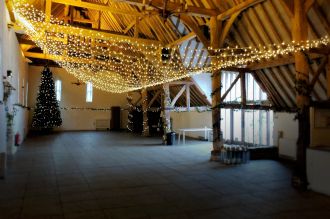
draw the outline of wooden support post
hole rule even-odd
[[[220,108],[217,106],[220,104],[221,98],[221,71],[217,70],[212,72],[212,117],[213,139],[213,149],[211,152],[211,160],[215,161],[219,159],[220,151],[221,146],[223,145],[222,141],[222,137],[220,124],[221,120]],[[218,22],[216,17],[211,17],[210,22],[211,48],[215,49],[219,48],[220,44],[220,37],[221,23],[219,20]],[[211,61],[215,61],[217,60],[213,60]]]
[[[266,122],[267,126],[266,131],[266,138],[267,146],[271,146],[270,139],[270,112],[268,111],[266,111]]]
[[[146,87],[141,90],[142,104],[143,121],[143,128],[142,135],[145,136],[149,136],[149,132],[148,117],[148,95]]]
[[[241,141],[243,145],[245,142],[245,109],[241,109]]]
[[[189,113],[190,109],[190,85],[186,85],[186,100],[187,110]]]
[[[309,73],[308,60],[303,52],[296,52],[295,55],[296,80],[297,85],[299,86],[297,91],[296,102],[298,108],[302,108],[305,106],[309,106],[310,102],[310,99],[308,95],[299,89],[299,88],[303,88],[308,85],[309,79]],[[294,0],[294,9],[293,32],[293,39],[297,42],[304,41],[308,39],[307,23],[307,16],[304,10],[304,0]]]
[[[234,142],[234,110],[232,109],[230,109],[230,141],[232,145]]]
[[[163,142],[166,146],[167,142],[167,139],[166,134],[171,132],[170,112],[171,107],[170,102],[171,104],[170,94],[169,85],[170,84],[166,83],[164,84],[163,84],[162,103],[162,109],[163,127],[163,131],[164,133],[163,138]]]
[[[241,90],[241,97],[242,105],[245,106],[246,104],[246,81],[245,72],[240,72],[241,76],[240,78]]]
[[[136,17],[135,23],[134,36],[136,38],[140,37],[139,36],[139,17]]]
[[[306,160],[306,150],[310,143],[310,121],[309,114],[310,98],[308,90],[309,86],[309,69],[308,62],[306,58],[304,53],[299,51],[295,53],[296,84],[296,102],[298,109],[298,120],[299,126],[298,130],[297,153],[297,159],[296,166],[292,182],[294,186],[304,189],[308,188],[307,187]],[[294,0],[294,7],[293,30],[293,39],[297,42],[304,41],[308,39],[307,15],[304,9],[304,0]]]
[[[241,103],[244,108],[246,105],[246,76],[245,72],[240,72],[241,76],[240,78],[241,92]],[[241,141],[244,145],[245,141],[245,109],[241,109]]]
[[[187,87],[187,85],[184,85],[181,89],[173,99],[171,102],[171,106],[174,107],[175,105],[175,104],[180,97],[186,89]]]
[[[326,69],[327,86],[327,95],[329,101],[330,99],[330,56],[328,56],[328,61]]]
[[[48,22],[46,23],[50,22],[51,14],[52,1],[50,0],[46,0],[45,7],[45,13],[46,17],[45,18],[45,22]]]

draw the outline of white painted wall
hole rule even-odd
[[[319,109],[311,108],[310,120],[311,120],[310,126],[311,130],[311,147],[322,146],[329,146],[330,148],[330,109]]]
[[[296,144],[298,137],[298,120],[294,120],[296,113],[274,113],[274,145],[279,146],[279,154],[286,157],[296,160]],[[330,127],[320,127],[315,123],[315,119],[321,115],[315,112],[314,108],[311,108],[310,115],[311,140],[310,147],[323,146],[330,146]],[[330,110],[322,110],[322,116],[324,117],[320,118],[322,122],[326,122],[327,116],[330,117]],[[283,137],[279,137],[279,132],[283,133]]]
[[[309,184],[309,188],[317,192],[324,193],[322,194],[330,195],[330,173],[329,169],[330,163],[330,150],[329,152],[330,144],[330,109],[319,109],[311,108],[310,114],[311,144],[311,148],[307,149],[307,175]],[[320,150],[320,148],[327,148],[329,151]]]
[[[25,104],[23,94],[26,95],[26,84],[28,80],[27,65],[23,56],[14,31],[13,29],[8,29],[7,25],[10,21],[9,15],[3,0],[0,3],[0,68],[1,72],[0,77],[0,99],[2,102],[3,96],[3,76],[6,76],[8,70],[12,70],[12,77],[6,80],[10,82],[10,83],[16,90],[12,92],[12,93],[7,102],[6,108],[4,104],[0,104],[0,153],[5,151],[13,153],[17,150],[12,144],[9,148],[6,148],[6,110],[13,114],[14,104]],[[27,133],[27,115],[26,110],[16,107],[17,111],[14,119],[13,132],[14,134],[18,132],[23,140]]]
[[[59,104],[62,107],[80,107],[84,108],[88,107],[97,108],[109,108],[112,106],[119,106],[125,109],[127,103],[126,94],[119,94],[109,93],[93,88],[93,103],[86,103],[86,83],[79,86],[70,83],[78,81],[75,77],[68,73],[65,69],[59,68],[50,68],[53,73],[54,81],[58,79],[62,81],[62,93],[61,100]],[[61,114],[63,122],[62,126],[54,130],[95,130],[95,119],[111,119],[111,111],[102,111],[80,110],[61,110]],[[35,66],[29,66],[29,106],[34,107],[36,102],[37,94],[39,87],[43,67]],[[126,128],[127,117],[127,113],[122,111],[121,119],[122,121],[122,128]],[[30,119],[29,123],[31,124],[32,120],[33,110],[30,110]]]
[[[309,188],[317,192],[324,193],[322,194],[330,195],[330,173],[329,169],[330,163],[330,151],[326,151],[311,149],[307,149],[307,175],[309,184]]]
[[[3,65],[4,61],[4,54],[3,50],[5,37],[4,36],[4,32],[6,29],[6,22],[5,3],[4,1],[0,1],[0,72],[1,70],[0,77],[0,153],[6,151],[6,123],[5,109],[3,101],[3,77],[5,74],[5,69]]]
[[[172,119],[173,125],[173,130],[175,131],[180,128],[202,128],[206,126],[206,127],[211,128],[212,126],[212,114],[210,111],[202,112],[198,113],[200,112],[193,111],[195,112],[171,112],[170,115]],[[201,136],[204,137],[204,132],[187,132],[186,135],[191,137],[198,138]]]
[[[274,113],[274,126],[273,133],[274,145],[279,147],[279,152],[280,156],[281,156],[295,160],[296,158],[296,144],[298,137],[298,120],[294,120],[295,114],[293,113],[288,113],[276,112],[278,113]],[[281,132],[282,133],[282,137],[278,134]]]

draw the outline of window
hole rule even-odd
[[[56,99],[57,101],[61,101],[61,81],[60,80],[56,80],[55,83],[55,87]]]
[[[26,104],[25,99],[25,80],[23,77],[22,90],[22,103],[25,107]]]
[[[26,92],[25,93],[25,98],[24,96],[25,100],[25,105],[28,105],[28,82],[26,82],[26,87],[25,88]]]
[[[273,111],[234,109],[221,109],[221,129],[223,133],[223,137],[226,143],[238,144],[243,143],[250,146],[273,146]],[[267,100],[267,96],[265,92],[263,92],[251,74],[245,74],[246,93],[247,103],[250,104],[260,104]],[[240,80],[238,80],[233,87],[224,100],[225,103],[239,103],[241,100],[241,87]],[[221,96],[225,93],[238,75],[238,72],[223,71],[222,78],[222,83]]]
[[[93,96],[93,91],[92,82],[87,82],[86,87],[86,102],[92,102]]]
[[[21,92],[20,89],[20,76],[18,73],[17,80],[17,102],[20,103],[21,103],[20,96],[21,96],[20,93]]]

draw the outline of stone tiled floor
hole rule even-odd
[[[47,136],[29,137],[21,147],[16,155],[9,159],[8,174],[7,180],[0,180],[0,218],[49,219],[72,218],[84,218],[89,219],[108,218],[112,219],[125,218],[185,219],[232,218],[330,218],[330,198],[311,192],[300,193],[290,187],[291,174],[289,168],[279,162],[271,161],[253,161],[247,164],[238,166],[224,166],[218,163],[208,161],[210,150],[210,143],[190,141],[184,146],[161,146],[159,138],[145,138],[126,133],[94,132],[55,133]]]

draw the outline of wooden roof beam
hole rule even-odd
[[[216,9],[209,9],[201,7],[191,6],[185,6],[185,5],[173,2],[167,1],[166,6],[166,10],[177,12],[183,12],[187,15],[197,16],[202,17],[208,17],[215,16],[218,14]],[[122,0],[119,2],[122,2],[133,5],[142,6],[147,6],[159,8],[163,8],[164,6],[163,0],[154,0],[147,2],[149,1],[141,0]],[[60,0],[63,1],[67,1],[65,0]]]
[[[130,15],[135,16],[139,16],[143,15],[143,14],[134,10],[127,10],[115,8],[105,4],[96,3],[86,2],[74,0],[51,0],[52,2],[61,4],[73,6],[78,7],[85,8],[93,10],[110,12],[111,13],[115,14]]]
[[[45,20],[47,23],[50,22],[51,16],[52,0],[46,0],[45,5]]]
[[[232,82],[230,86],[225,92],[221,98],[221,102],[222,102],[224,101],[226,97],[229,93],[236,83],[241,77],[244,73],[240,73],[240,75],[239,73],[233,82]]]
[[[308,52],[318,54],[329,55],[330,53],[330,48],[328,45],[327,47],[315,48],[310,49],[310,51]]]
[[[30,52],[24,52],[24,56],[30,58],[42,59],[47,60],[59,61],[63,60],[68,61],[69,58],[71,62],[79,63],[83,63],[90,64],[90,59],[85,58],[78,58],[65,56],[59,55],[54,55],[42,53]]]
[[[8,10],[11,22],[15,22],[16,21],[15,18],[13,11],[13,4],[12,0],[5,0],[6,6]]]
[[[150,108],[151,107],[153,103],[157,100],[158,96],[160,96],[161,92],[161,90],[158,90],[154,95],[150,102],[149,101],[148,108]]]
[[[256,70],[268,68],[275,67],[283,65],[295,64],[295,60],[294,56],[286,56],[286,57],[274,59],[274,60],[259,62],[261,63],[251,63],[245,67],[251,70]],[[316,59],[324,56],[320,55],[321,54],[311,54],[310,56],[309,54],[309,59]]]
[[[104,65],[109,64],[105,61],[100,60],[93,58],[86,58],[76,57],[65,55],[55,55],[44,53],[33,52],[29,52],[25,51],[26,52],[23,52],[25,57],[30,58],[42,59],[47,60],[59,61],[63,61],[75,63],[87,64],[91,64],[91,61],[94,61],[101,65]]]
[[[188,85],[184,85],[173,99],[171,103],[171,107],[174,107],[175,105],[175,104],[180,97],[186,89]]]
[[[225,40],[233,24],[237,17],[240,13],[242,11],[237,11],[239,12],[236,12],[230,16],[230,17],[224,26],[223,30],[220,35],[220,47],[223,47],[224,45]]]
[[[217,14],[217,19],[222,21],[227,19],[234,14],[238,12],[240,12],[248,8],[264,1],[266,0],[247,0],[237,5],[222,13],[218,15]]]
[[[171,86],[184,85],[192,85],[195,83],[191,81],[173,81],[168,83],[170,87]]]
[[[311,7],[312,7],[315,2],[315,0],[306,0],[304,4],[304,9],[306,13],[308,12]]]
[[[48,30],[52,30],[50,31],[56,33],[61,33],[71,35],[75,35],[92,38],[101,39],[100,35],[104,37],[104,39],[119,38],[125,40],[129,43],[130,42],[135,42],[142,43],[148,45],[163,45],[160,41],[148,39],[131,37],[129,36],[111,33],[108,32],[91,29],[83,28],[68,26],[53,24],[48,24],[47,26]]]
[[[136,24],[136,20],[133,20],[125,29],[123,32],[125,33],[123,34],[127,34],[127,32]]]
[[[190,40],[196,37],[196,35],[193,31],[188,34],[170,43],[165,46],[165,47],[169,47],[167,48],[179,45],[185,42],[186,41]]]
[[[293,9],[294,11],[294,8],[293,1],[281,0],[279,1],[282,6],[285,10],[290,18],[293,18],[294,14]],[[311,7],[312,7],[315,2],[315,0],[306,0],[304,4],[304,9],[305,13],[307,13]]]
[[[35,42],[29,39],[27,39],[23,37],[25,35],[16,34],[17,39],[19,44],[31,45],[34,46],[36,45]]]
[[[328,57],[329,56],[325,56],[322,60],[320,65],[319,65],[317,70],[312,79],[310,83],[310,89],[312,90],[320,75],[323,71],[323,69],[324,71],[328,62],[329,62]]]
[[[210,46],[210,42],[209,41],[205,36],[203,32],[202,32],[200,27],[193,21],[191,17],[187,16],[188,15],[181,14],[180,18],[183,23],[195,33],[198,38],[203,44],[205,48],[208,48]]]

